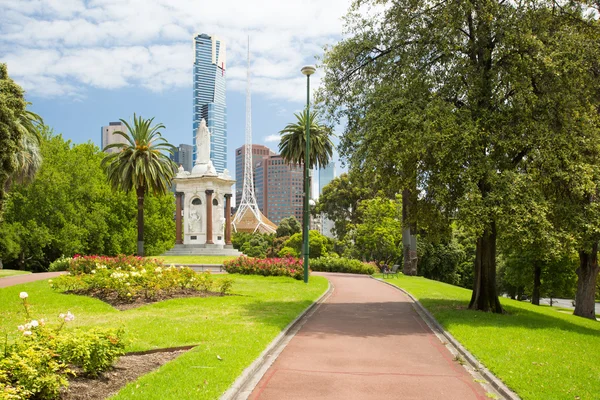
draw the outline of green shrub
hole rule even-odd
[[[279,258],[294,257],[299,257],[300,255],[294,248],[288,247],[283,247],[278,253]]]
[[[22,333],[12,343],[5,339],[4,348],[0,353],[0,399],[56,399],[60,397],[61,388],[68,386],[67,374],[77,375],[78,368],[88,375],[94,376],[110,367],[119,356],[123,354],[125,345],[122,340],[123,332],[97,328],[90,330],[82,330],[68,331],[63,329],[68,322],[74,320],[75,316],[69,312],[58,316],[58,323],[52,324],[44,319],[32,319],[27,292],[20,292],[27,323],[16,328]]]
[[[241,256],[236,259],[224,262],[224,268],[229,273],[236,273],[248,275],[279,276],[289,276],[299,280],[303,279],[304,270],[302,260],[290,257],[286,258],[276,258],[260,259]]]
[[[327,256],[329,252],[333,251],[333,240],[321,234],[318,231],[312,230],[309,233],[309,257],[312,259]],[[302,254],[302,250],[303,242],[302,233],[296,233],[289,238],[284,244],[284,247],[289,247],[295,250],[298,254]]]
[[[63,271],[67,271],[69,269],[72,258],[71,257],[67,257],[61,256],[61,257],[57,259],[51,263],[48,270],[51,272]]]
[[[371,275],[379,271],[372,263],[364,263],[358,260],[345,258],[333,257],[322,257],[310,261],[310,267],[313,271],[330,272],[338,272]]]
[[[78,330],[67,332],[56,337],[52,345],[56,350],[59,355],[60,359],[67,363],[81,368],[87,375],[96,376],[100,372],[104,371],[111,367],[117,358],[124,354],[125,344],[123,338],[124,330],[112,330],[95,328],[90,330]]]
[[[0,361],[0,390],[7,391],[6,396],[0,391],[0,398],[29,399],[59,399],[61,387],[66,387],[68,383],[66,375],[70,372],[66,365],[51,348],[47,347],[42,343],[27,338],[12,348]]]

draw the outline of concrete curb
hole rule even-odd
[[[236,400],[247,399],[262,377],[284,349],[287,344],[295,335],[300,329],[306,321],[327,298],[332,294],[334,289],[328,280],[328,289],[318,299],[309,306],[295,319],[285,327],[250,366],[249,365],[234,382],[230,388],[219,398],[222,400]]]
[[[425,307],[411,294],[405,290],[381,279],[370,276],[371,278],[390,286],[402,292],[412,299],[416,310],[430,327],[435,332],[440,334],[445,337],[466,360],[472,367],[476,371],[488,381],[492,387],[508,400],[521,400],[519,396],[511,390],[498,378],[480,362],[457,340],[447,331],[443,327]]]

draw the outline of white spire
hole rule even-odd
[[[246,107],[245,142],[244,169],[244,175],[242,197],[237,211],[232,224],[235,230],[237,225],[248,211],[252,211],[257,221],[255,232],[262,226],[263,229],[271,233],[276,231],[272,227],[264,223],[262,214],[258,207],[255,195],[254,187],[252,157],[252,133],[251,110],[250,72],[250,63],[249,36],[248,39],[247,72]]]

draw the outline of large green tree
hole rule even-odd
[[[40,126],[41,142],[40,148],[44,162],[33,182],[27,185],[15,182],[7,199],[3,222],[0,228],[0,258],[9,265],[23,269],[44,270],[55,259],[63,255],[70,256],[77,254],[100,254],[104,255],[133,254],[135,250],[136,226],[136,195],[112,190],[106,179],[105,171],[100,167],[104,154],[91,143],[75,144],[65,140],[59,135],[55,135],[44,126]],[[171,193],[163,196],[148,196],[145,203],[145,229],[147,233],[146,242],[149,255],[158,255],[174,245],[174,226],[173,215],[175,208]]]
[[[166,127],[162,124],[152,125],[154,118],[146,119],[133,115],[133,125],[122,119],[120,120],[127,128],[127,132],[117,131],[113,134],[122,136],[126,139],[127,143],[114,143],[105,147],[104,151],[115,149],[119,151],[107,155],[102,162],[106,169],[109,182],[115,190],[121,189],[126,192],[135,191],[138,203],[138,216],[137,255],[144,256],[144,199],[147,193],[152,193],[158,195],[165,195],[168,191],[177,166],[170,159],[167,153],[172,154],[175,149],[162,135],[160,131]]]
[[[356,1],[347,18],[348,38],[326,51],[324,59],[325,70],[324,87],[320,97],[329,116],[338,121],[343,117],[347,122],[342,144],[342,154],[359,164],[369,164],[381,171],[396,171],[403,187],[410,187],[410,166],[415,164],[419,198],[425,209],[453,218],[477,238],[474,268],[474,288],[469,308],[502,312],[496,288],[496,246],[499,224],[512,211],[504,195],[514,171],[520,170],[535,157],[544,157],[552,153],[556,144],[554,137],[570,135],[570,126],[564,122],[583,112],[587,120],[597,118],[578,101],[563,104],[560,97],[592,99],[590,87],[586,90],[572,74],[577,71],[588,73],[586,67],[579,64],[555,63],[558,51],[566,51],[564,57],[589,50],[596,54],[598,26],[583,14],[583,3],[572,2],[559,7],[553,1],[535,0],[516,3],[492,0],[461,1],[433,3],[418,2]],[[365,4],[385,5],[363,14]],[[559,75],[560,85],[546,85]],[[561,108],[560,120],[554,111]]]

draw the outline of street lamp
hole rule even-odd
[[[303,265],[304,271],[304,282],[308,284],[309,258],[309,234],[310,212],[309,208],[310,190],[309,162],[310,144],[310,118],[309,114],[310,88],[310,77],[316,70],[315,66],[307,65],[301,69],[302,74],[306,75],[307,79],[307,94],[306,117],[306,142],[304,166],[304,187],[305,189],[303,211],[303,251],[304,261]]]

